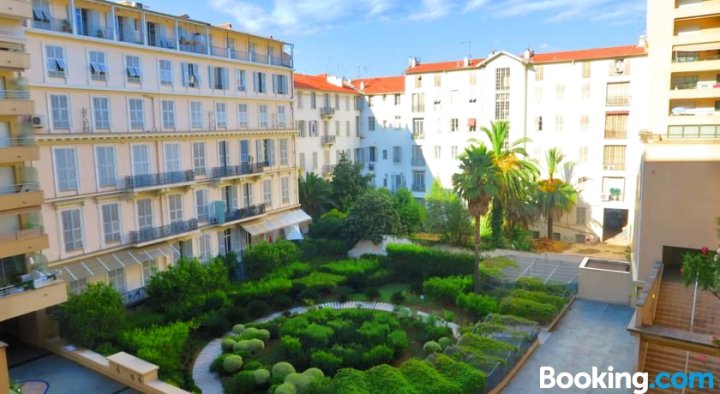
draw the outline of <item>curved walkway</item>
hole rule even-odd
[[[207,344],[199,354],[194,363],[192,373],[193,379],[197,387],[201,389],[203,393],[209,393],[214,394],[223,392],[222,385],[218,375],[210,371],[210,365],[222,352],[221,343],[223,338],[218,338]],[[398,308],[410,309],[405,307],[387,303],[379,302],[362,302],[352,301],[343,303],[334,302],[321,304],[310,307],[297,307],[287,310],[293,315],[298,315],[303,314],[312,309],[325,308],[329,308],[338,310],[343,309],[366,309],[389,312],[393,312]],[[459,327],[456,323],[448,322],[438,319],[436,325],[448,326],[452,331],[453,336],[457,338],[460,334]],[[256,320],[251,323],[265,323],[276,319],[282,317],[284,312],[277,312]],[[415,311],[420,318],[426,318],[430,314],[420,311]]]

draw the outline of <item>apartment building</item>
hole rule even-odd
[[[707,371],[713,373],[717,382],[720,363],[713,337],[720,334],[720,303],[717,298],[695,286],[685,287],[680,272],[683,254],[707,247],[713,250],[719,245],[716,218],[720,216],[720,161],[719,126],[720,96],[718,89],[720,62],[720,1],[679,0],[670,2],[648,2],[648,36],[651,84],[651,94],[647,104],[651,113],[648,130],[643,134],[644,148],[640,173],[633,264],[633,271],[638,287],[642,287],[630,331],[639,338],[638,370],[648,372],[653,380],[659,371]]]
[[[295,94],[294,111],[298,133],[297,146],[297,165],[302,173],[313,172],[326,178],[330,178],[343,153],[351,160],[354,150],[360,146],[358,130],[359,113],[357,108],[358,94],[348,82],[336,77],[323,74],[315,76],[295,73],[294,78]]]
[[[30,120],[35,107],[27,87],[26,72],[31,66],[31,58],[23,24],[31,15],[32,6],[30,2],[13,0],[3,2],[0,6],[0,332],[11,330],[19,337],[31,341],[41,335],[35,322],[45,320],[44,308],[66,301],[65,283],[48,269],[47,262],[41,251],[49,246],[49,230],[45,227],[41,213],[45,185],[39,184],[39,171],[36,165],[40,157],[40,149],[33,139]],[[5,371],[0,371],[0,387],[8,387],[7,381],[2,385],[3,377],[7,377]]]
[[[27,32],[27,47],[34,64],[27,73],[31,97],[35,102],[34,133],[39,149],[36,163],[40,187],[45,191],[42,215],[46,232],[54,235],[43,252],[52,270],[60,270],[70,293],[76,293],[92,282],[109,282],[131,303],[144,298],[144,286],[153,274],[168,267],[182,256],[195,256],[203,260],[232,251],[238,253],[258,239],[274,240],[299,235],[298,226],[310,219],[299,207],[297,195],[296,145],[292,103],[292,45],[277,40],[233,31],[229,25],[214,26],[183,16],[179,17],[153,12],[138,4],[83,0],[33,1]]]

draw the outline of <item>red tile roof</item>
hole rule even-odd
[[[324,91],[330,92],[347,93],[353,94],[356,93],[352,87],[345,85],[341,87],[328,82],[326,74],[314,75],[309,75],[297,73],[294,73],[294,85],[296,89],[302,89]]]
[[[456,71],[475,67],[485,59],[470,59],[469,66],[466,66],[464,60],[460,60],[434,63],[420,64],[414,67],[409,67],[406,71],[407,74],[425,73],[439,72]]]
[[[595,60],[622,57],[647,55],[646,49],[635,45],[604,48],[598,48],[581,50],[557,52],[536,54],[532,57],[532,63],[554,63],[587,60]]]
[[[405,88],[405,76],[394,76],[390,77],[381,77],[352,80],[352,85],[361,93],[371,95],[377,94],[398,93],[404,92]]]

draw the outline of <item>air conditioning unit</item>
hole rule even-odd
[[[609,201],[609,198],[607,194],[601,194],[600,198],[602,202],[603,201]]]
[[[37,128],[44,128],[46,125],[46,119],[44,115],[36,115],[38,116],[33,116],[31,117],[31,121],[32,127]]]

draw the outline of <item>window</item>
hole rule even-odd
[[[128,101],[130,117],[130,128],[133,130],[144,130],[144,101],[141,99],[129,99]]]
[[[316,93],[311,91],[310,100],[311,109],[316,109],[316,98],[317,100]]]
[[[675,90],[688,89],[696,89],[698,86],[698,75],[692,76],[682,76],[672,77],[671,82],[671,89]]]
[[[536,125],[537,131],[542,131],[543,129],[543,117],[541,116],[537,116],[536,119]]]
[[[110,129],[110,120],[109,99],[106,97],[93,97],[92,104],[93,102],[93,113],[95,128],[98,129]]]
[[[318,133],[318,122],[316,121],[310,121],[309,124],[309,136],[311,137],[320,135]]]
[[[245,92],[247,91],[247,80],[246,71],[244,70],[236,70],[236,75],[237,87],[238,91]]]
[[[179,143],[166,143],[164,146],[164,156],[165,172],[176,172],[181,170],[180,147]]]
[[[335,134],[336,136],[340,136],[340,122],[341,121],[337,120],[335,122]],[[387,121],[383,121],[385,127],[385,122]]]
[[[117,203],[102,205],[101,209],[102,213],[103,232],[104,238],[104,242],[107,243],[120,242],[121,238],[120,229],[120,223],[119,204]]]
[[[91,80],[103,81],[107,81],[107,72],[108,70],[105,58],[105,53],[97,51],[89,51],[90,62]]]
[[[434,158],[437,159],[441,159],[442,146],[434,146]]]
[[[373,131],[375,130],[376,123],[375,118],[374,116],[369,116],[368,119],[368,130]]]
[[[605,139],[622,139],[626,138],[627,134],[627,129],[628,113],[621,113],[619,114],[606,114],[605,131]]]
[[[288,164],[288,139],[280,139],[279,141],[279,145],[280,165],[285,166],[289,165]]]
[[[193,170],[196,175],[206,175],[206,148],[204,142],[193,142],[192,146],[193,158]]]
[[[74,191],[78,190],[78,180],[77,165],[76,152],[74,148],[56,148],[54,151],[54,160],[57,186],[58,192],[70,191]]]
[[[563,84],[560,84],[556,85],[556,99],[559,101],[561,101],[565,99],[565,85]]]
[[[584,207],[576,207],[575,217],[576,219],[576,225],[585,225],[586,223],[586,208]]]
[[[81,215],[80,208],[66,210],[61,212],[62,229],[64,248],[66,252],[72,252],[83,248],[83,237]]]
[[[419,75],[415,77],[415,88],[421,88],[422,86],[422,77],[423,76]]]
[[[434,86],[437,87],[441,87],[442,83],[442,75],[440,74],[435,74],[434,77]]]
[[[495,112],[495,120],[507,120],[509,117],[510,104],[509,97],[510,93],[496,93]]]
[[[469,132],[473,132],[477,131],[477,119],[475,118],[469,118],[468,121],[468,130]]]
[[[621,171],[625,169],[625,162],[626,146],[614,145],[604,146],[604,157],[603,164],[605,170]]]
[[[288,76],[284,75],[273,75],[273,93],[278,94],[287,94],[289,89],[288,88]]]
[[[200,87],[200,80],[199,65],[195,63],[181,63],[182,79],[183,86],[190,87]]]
[[[229,86],[228,75],[227,68],[223,67],[208,66],[209,84],[210,89],[219,90],[226,90]]]
[[[223,167],[228,166],[230,161],[229,158],[229,149],[227,141],[218,141],[218,154],[217,156],[219,165]]]
[[[245,164],[250,163],[251,159],[250,153],[249,148],[250,150],[250,141],[248,140],[240,140],[240,162],[241,164]]]
[[[424,118],[416,118],[414,119],[413,120],[413,137],[417,139],[421,139],[424,138]]]
[[[202,262],[207,262],[212,258],[211,243],[211,234],[202,234],[199,238],[199,247],[200,255],[199,257]]]
[[[453,132],[457,132],[459,129],[459,119],[457,118],[452,118],[450,121],[451,125],[450,126],[450,131]]]
[[[266,74],[263,72],[253,72],[253,74],[254,92],[259,93],[265,93],[267,92],[266,83]]]
[[[477,73],[473,71],[470,71],[469,74],[469,85],[473,86],[477,84]]]
[[[582,244],[586,243],[586,236],[583,234],[576,234],[575,237],[575,243]]]
[[[118,292],[122,294],[126,292],[126,284],[125,277],[124,268],[119,268],[114,270],[108,271],[108,284],[114,288]]]
[[[168,207],[170,223],[177,223],[182,221],[182,195],[178,194],[168,196]]]
[[[544,70],[543,66],[535,66],[535,80],[538,81],[543,81],[544,77]]]
[[[318,154],[317,152],[313,152],[312,155],[312,169],[317,169],[318,167]]]
[[[269,127],[268,114],[268,106],[264,104],[258,106],[259,114],[259,124],[261,129],[265,129]]]
[[[506,91],[510,89],[510,69],[506,67],[496,69],[496,91]]]
[[[351,136],[351,122],[348,120],[345,125],[346,131],[346,136],[349,137]]]
[[[456,159],[458,158],[458,147],[456,146],[451,146],[451,158]]]
[[[87,286],[87,280],[85,279],[78,279],[80,280],[70,281],[68,285],[68,293],[77,295],[84,291]]]
[[[563,116],[556,116],[555,119],[555,130],[559,132],[562,132],[564,129],[564,120]]]
[[[401,95],[399,94],[395,94],[394,97],[394,105],[397,106],[401,105]]]
[[[587,162],[588,156],[588,146],[581,146],[580,148],[579,146],[578,161],[578,162],[582,163]]]
[[[153,223],[152,208],[151,199],[143,199],[137,201],[138,230],[145,230],[149,229],[153,227]]]
[[[116,186],[116,165],[115,148],[111,146],[95,147],[96,157],[96,164],[98,180],[98,186],[103,187]]]
[[[306,168],[306,160],[305,153],[299,153],[299,162],[298,164],[300,169],[304,171]]]
[[[590,83],[585,83],[582,85],[581,92],[581,98],[584,99],[590,99],[591,85]]]
[[[172,65],[171,61],[167,60],[159,60],[160,78],[160,83],[163,85],[172,85]]]
[[[270,179],[265,179],[267,180],[263,180],[263,201],[267,208],[272,208],[272,180]]]
[[[132,153],[133,175],[144,175],[150,173],[150,168],[149,149],[148,145],[133,145],[131,153]]]
[[[423,171],[413,171],[413,178],[412,191],[415,192],[425,192],[425,172]]]
[[[402,147],[400,146],[394,146],[393,149],[393,162],[397,164],[400,164],[401,162],[401,155]]]
[[[387,160],[387,150],[382,150],[382,158],[383,160]],[[338,153],[339,155],[339,152],[335,152]]]
[[[66,75],[67,66],[65,61],[64,50],[62,47],[49,45],[45,47],[46,51],[46,56],[47,68],[48,76],[53,77],[57,77],[64,78]]]
[[[269,139],[268,139],[263,140],[263,141],[265,157],[265,161],[269,166],[273,166],[276,164],[275,161],[275,140]]]
[[[171,100],[161,100],[162,116],[162,125],[164,129],[175,129],[175,102]]]
[[[130,82],[137,83],[141,82],[142,76],[142,72],[140,64],[140,58],[137,56],[126,55],[126,67],[127,81]]]
[[[281,180],[281,202],[284,206],[285,205],[290,203],[290,194],[289,177],[282,177]]]
[[[299,120],[296,122],[299,133],[299,137],[305,137],[306,135],[306,121],[302,120]]]
[[[542,102],[543,96],[543,90],[542,86],[536,86],[535,91],[535,98],[538,103]]]
[[[591,63],[589,62],[583,62],[582,65],[582,78],[585,79],[591,78]]]
[[[628,81],[623,83],[608,83],[607,87],[606,106],[625,106],[630,104],[630,97],[629,92],[630,84]]]
[[[226,128],[228,127],[227,122],[227,107],[225,103],[217,103],[215,104],[216,114],[216,124],[218,128]]]
[[[278,127],[282,129],[286,128],[287,126],[286,111],[286,107],[283,105],[279,105],[277,108]]]
[[[601,199],[604,201],[624,201],[625,178],[621,177],[603,177],[602,182],[602,192]]]
[[[203,119],[202,102],[190,102],[191,128],[203,128]]]
[[[376,160],[376,150],[377,150],[375,146],[372,146],[367,148],[368,152],[368,162],[375,162]]]
[[[412,96],[412,112],[424,112],[425,110],[425,104],[424,93],[413,93]]]
[[[239,128],[247,128],[249,127],[248,106],[247,104],[239,104],[238,107],[238,124]]]
[[[204,189],[196,190],[195,193],[196,215],[199,222],[204,223],[209,221],[209,215],[208,194],[208,190]]]
[[[158,272],[158,266],[156,260],[147,260],[142,262],[143,276],[143,281],[144,285],[148,285],[153,275]]]
[[[69,108],[68,97],[64,95],[50,95],[52,119],[53,129],[70,129]]]
[[[299,91],[296,94],[297,101],[297,105],[298,109],[302,109],[303,108],[304,94],[303,92]]]
[[[588,131],[589,129],[589,115],[581,115],[580,120],[580,131]]]

